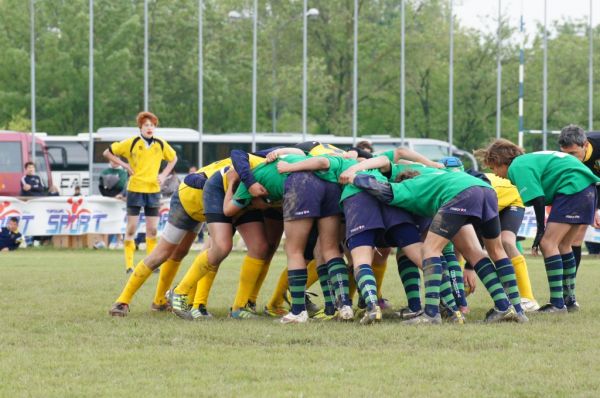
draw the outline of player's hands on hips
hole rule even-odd
[[[291,172],[292,170],[291,164],[287,162],[280,160],[277,164],[277,169],[279,173],[282,173]]]
[[[166,179],[166,176],[161,173],[161,174],[158,175],[158,181],[159,185],[161,185],[162,186]]]
[[[127,171],[129,176],[133,176],[134,175],[134,171],[133,170],[129,164],[127,164],[122,167]]]
[[[248,189],[250,194],[254,197],[266,196],[268,195],[268,191],[264,188],[264,186],[257,182],[253,183]]]
[[[468,286],[471,294],[475,292],[477,282],[477,278],[476,273],[474,270],[465,268],[463,272],[463,276],[465,288]]]

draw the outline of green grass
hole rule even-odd
[[[124,319],[108,317],[107,311],[125,282],[121,253],[108,251],[69,251],[35,249],[0,255],[0,284],[5,301],[0,321],[0,397],[25,396],[43,397],[66,396],[296,396],[522,396],[596,396],[600,390],[600,318],[600,265],[597,259],[585,258],[578,282],[578,296],[583,311],[563,317],[532,316],[529,324],[484,325],[476,322],[491,305],[482,288],[470,298],[472,322],[464,326],[406,327],[392,320],[370,327],[337,323],[297,325],[280,325],[267,318],[251,321],[237,321],[224,318],[236,290],[241,254],[235,254],[225,261],[215,282],[208,306],[218,319],[199,323],[182,321],[171,314],[151,313],[149,308],[157,277],[152,277],[133,300],[130,315]],[[394,265],[391,261],[384,285],[384,295],[397,307],[406,303]],[[548,294],[541,260],[528,258],[536,296],[541,303],[546,301]],[[284,255],[278,254],[259,299],[259,306],[266,301],[284,264]],[[189,257],[181,267],[180,278],[191,261]]]

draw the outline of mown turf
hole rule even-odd
[[[269,318],[246,321],[225,319],[236,289],[241,254],[234,254],[222,265],[209,300],[209,307],[218,319],[207,322],[185,322],[170,314],[149,312],[157,276],[152,277],[134,299],[129,317],[109,318],[107,311],[126,280],[120,251],[68,251],[35,249],[0,255],[0,280],[4,301],[0,324],[0,397],[31,396],[37,397],[90,396],[128,397],[133,396],[362,396],[515,396],[524,397],[557,396],[596,396],[600,390],[600,283],[600,260],[586,258],[578,280],[578,296],[583,311],[563,317],[532,316],[529,324],[484,325],[476,322],[491,305],[482,287],[469,299],[473,310],[465,326],[406,327],[392,320],[369,328],[357,324],[315,323],[304,325],[279,325]],[[405,303],[394,263],[390,261],[384,285],[384,294],[396,308]],[[541,259],[528,258],[535,293],[542,304],[548,295]],[[284,255],[278,254],[259,299],[259,306],[264,305],[284,264]],[[191,261],[189,257],[182,266],[180,278]]]

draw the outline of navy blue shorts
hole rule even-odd
[[[513,206],[509,206],[501,210],[499,214],[501,229],[503,231],[509,231],[517,234],[523,220],[525,211],[524,207]]]
[[[223,177],[219,171],[210,177],[205,183],[203,191],[203,203],[206,220],[207,223],[219,222],[220,223],[232,223],[232,218],[224,215],[223,210],[223,206],[225,195],[225,191],[223,183]]]
[[[177,190],[171,198],[170,203],[170,207],[168,217],[168,223],[169,223],[178,228],[188,231],[193,231],[200,223],[189,216],[182,205]]]
[[[568,195],[560,194],[556,195],[552,203],[552,209],[546,222],[551,222],[571,224],[586,224],[588,225],[593,223],[596,207],[596,197],[597,193],[595,185],[590,185],[584,190],[574,194]]]
[[[328,182],[318,178],[311,172],[296,172],[289,175],[285,182],[283,201],[283,217],[285,221],[288,221],[307,218],[322,218],[337,215],[342,213],[338,204],[341,194],[341,190],[338,184]]]
[[[160,207],[160,193],[141,193],[137,192],[127,191],[127,215],[132,216],[139,216],[142,206],[144,209],[144,213],[146,217],[154,217],[158,216],[159,211]]]
[[[346,199],[342,202],[346,223],[346,240],[350,240],[353,236],[369,230],[380,230],[381,233],[385,229],[385,225],[381,209],[382,205],[375,197],[366,192],[360,192]]]
[[[398,225],[406,223],[417,225],[415,218],[412,214],[405,210],[399,207],[382,204],[381,209],[382,215],[386,230]]]
[[[485,222],[498,216],[498,206],[497,195],[493,189],[477,186],[473,186],[461,192],[448,202],[443,205],[438,211],[438,213],[456,214],[466,216],[478,218],[481,222]]]

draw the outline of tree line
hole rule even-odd
[[[88,131],[88,0],[36,0],[35,9],[37,130],[55,134],[71,134]],[[252,0],[204,0],[204,132],[217,133],[251,131],[252,22],[250,18],[230,19],[227,14],[235,9],[243,16],[251,16]],[[149,109],[160,116],[162,126],[198,128],[198,0],[163,1],[149,0]],[[143,108],[143,0],[95,0],[94,5],[95,26],[94,47],[94,127],[133,125],[136,113]],[[308,7],[319,9],[319,16],[308,21],[308,133],[352,135],[353,0],[311,0]],[[447,0],[406,0],[406,136],[446,139],[448,132],[449,5]],[[297,132],[301,130],[302,107],[302,0],[259,0],[257,126],[258,132]],[[359,9],[358,135],[400,134],[400,0],[360,0]],[[485,33],[462,26],[458,15],[454,28],[454,143],[468,150],[483,145],[496,131],[496,57],[498,46],[496,33]],[[548,48],[548,128],[556,130],[571,122],[588,127],[588,42],[586,21],[557,21],[552,25]],[[30,130],[30,47],[29,0],[0,0],[0,129]],[[504,20],[502,26],[502,136],[516,141],[518,126],[518,91],[519,31]],[[529,44],[526,49],[525,129],[542,129],[542,26],[528,26]],[[528,139],[527,145],[538,150],[539,139]],[[489,25],[497,25],[496,17],[489,17]],[[598,100],[593,113],[600,116]]]

